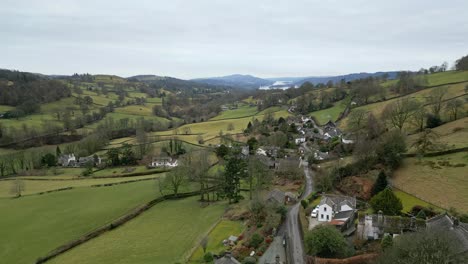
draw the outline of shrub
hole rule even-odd
[[[430,114],[427,116],[426,123],[426,127],[428,128],[432,128],[440,126],[442,123],[442,119],[441,121],[440,117]]]
[[[320,225],[309,231],[305,236],[305,243],[306,249],[308,254],[320,257],[329,258],[342,257],[346,257],[349,253],[349,249],[347,243],[345,239],[340,232],[334,226],[328,225]]]
[[[264,239],[260,234],[256,233],[254,233],[251,238],[249,243],[251,247],[257,248],[263,241]]]
[[[209,262],[213,261],[214,257],[213,259],[213,254],[211,252],[207,252],[207,254],[206,252],[203,258],[205,262]]]
[[[391,235],[388,235],[384,236],[384,237],[381,242],[381,246],[383,250],[387,250],[385,249],[390,248],[393,244],[393,237]]]
[[[247,256],[249,257],[244,258],[243,263],[244,264],[256,264],[257,262],[255,258],[253,257]]]
[[[304,209],[306,209],[309,203],[310,202],[306,199],[302,199],[304,200],[301,200],[301,204]]]

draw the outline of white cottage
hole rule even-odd
[[[356,198],[352,197],[337,195],[323,195],[320,203],[318,206],[318,214],[317,218],[319,222],[330,222],[334,225],[339,226],[345,226],[354,219],[354,215],[356,211]]]

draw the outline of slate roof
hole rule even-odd
[[[277,203],[283,204],[285,200],[285,193],[277,189],[273,189],[268,195],[268,196],[267,200],[270,201],[279,202]]]
[[[455,240],[456,250],[456,254],[468,254],[468,224],[462,223],[457,223],[453,218],[446,214],[442,214],[437,216],[426,221],[428,228],[439,230],[447,234],[450,238]]]
[[[336,214],[335,214],[333,218],[336,219],[345,219],[351,217],[354,213],[354,211],[352,210],[348,211],[343,211]]]
[[[319,205],[327,204],[328,205],[333,208],[334,211],[338,211],[338,207],[340,207],[345,204],[355,209],[356,207],[356,198],[347,196],[338,195],[326,194],[328,195],[323,195],[321,201]]]
[[[217,264],[242,264],[234,258],[232,257],[225,256],[215,260],[214,263]]]

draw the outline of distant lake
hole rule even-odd
[[[277,81],[272,84],[273,85],[264,86],[260,86],[259,89],[263,90],[276,89],[280,89],[284,90],[289,88],[292,86],[296,87],[295,88],[299,87],[297,85],[293,85],[293,82],[291,81]]]

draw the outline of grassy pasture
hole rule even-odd
[[[73,263],[105,263],[130,263],[134,264],[147,263],[163,264],[180,262],[185,264],[186,255],[192,248],[196,246],[209,229],[214,225],[224,212],[225,202],[210,205],[201,209],[196,197],[173,201],[166,201],[156,205],[148,211],[127,223],[123,226],[77,247],[49,262],[62,264]]]
[[[0,105],[0,113],[12,110],[13,108],[14,110],[14,107],[6,105]]]
[[[224,134],[228,133],[232,134],[241,133],[246,128],[248,123],[254,118],[258,118],[261,121],[264,117],[264,113],[266,112],[265,110],[260,113],[254,116],[250,117],[239,118],[230,120],[219,120],[188,124],[182,126],[176,129],[171,130],[152,133],[152,135],[161,136],[161,138],[165,138],[177,136],[179,138],[191,143],[198,144],[197,139],[197,135],[201,135],[204,140],[208,140],[218,136],[220,131],[223,131]],[[274,117],[277,118],[282,117],[286,117],[290,114],[285,110],[280,110],[275,108]],[[228,132],[227,128],[230,123],[234,126],[234,130]],[[271,109],[266,111],[272,111]]]
[[[444,124],[438,127],[432,129],[437,135],[437,143],[445,145],[449,148],[462,148],[468,146],[468,116],[460,119]],[[410,147],[408,152],[414,152],[417,150],[412,146],[416,140],[420,137],[421,133],[417,133],[409,136],[407,140],[408,144]]]
[[[425,157],[420,161],[416,158],[409,158],[404,160],[403,166],[394,173],[393,184],[398,188],[406,192],[438,206],[447,209],[453,207],[463,212],[468,212],[468,180],[467,176],[468,160],[468,152],[458,153],[433,157]],[[447,162],[451,163],[449,165],[443,164]]]
[[[314,117],[315,117],[319,124],[324,124],[330,120],[335,121],[344,110],[345,110],[346,106],[344,102],[344,100],[338,102],[336,102],[333,107],[326,109],[321,110],[312,112],[309,114]]]
[[[160,193],[155,190],[154,182],[148,181],[139,182],[100,188],[92,188],[88,187],[78,188],[69,191],[59,192],[37,196],[26,196],[19,199],[0,198],[0,211],[2,215],[0,219],[0,225],[7,228],[0,228],[0,258],[3,263],[28,264],[32,263],[40,256],[44,255],[51,250],[115,219],[141,204],[157,197]]]
[[[396,196],[401,199],[403,206],[403,212],[410,212],[413,207],[417,205],[427,207],[431,207],[435,209],[440,210],[440,208],[418,198],[412,195],[398,189],[394,189],[393,191]]]
[[[148,179],[162,176],[164,174],[158,174],[156,175],[151,175],[139,176],[124,178],[103,178],[93,179],[91,178],[87,179],[53,180],[32,180],[34,179],[23,180],[24,188],[22,195],[28,195],[35,194],[41,192],[63,188],[70,187],[87,187],[92,185],[101,184],[122,182],[131,180]],[[0,183],[0,198],[9,197],[15,196],[10,192],[14,185],[14,181],[10,180],[2,180]],[[147,181],[148,184],[152,183],[151,181]]]
[[[241,222],[237,221],[221,220],[215,227],[208,235],[208,241],[207,252],[211,252],[217,254],[223,250],[229,250],[222,244],[223,240],[227,239],[230,235],[239,236],[242,232],[244,230],[244,226]],[[201,246],[198,246],[190,258],[188,263],[194,264],[201,263],[205,263],[203,259],[203,250]]]
[[[217,120],[233,118],[239,118],[251,116],[255,115],[258,111],[256,106],[250,107],[252,106],[245,105],[241,106],[240,105],[237,109],[227,110],[222,112],[217,116],[213,118],[209,119],[212,120]]]
[[[400,98],[396,98],[381,102],[374,103],[358,107],[354,109],[362,109],[367,111],[373,113],[376,118],[379,118],[386,106],[403,98],[409,98],[414,99],[422,103],[424,103],[430,94],[436,87],[432,88],[429,88],[404,96]],[[448,99],[463,95],[465,93],[464,88],[467,83],[459,83],[461,84],[447,85],[447,92],[445,95],[444,99]],[[346,127],[346,123],[348,120],[348,118],[345,118],[342,123],[342,127]],[[442,114],[444,113],[444,109],[442,109]],[[448,118],[443,115],[442,118]],[[462,98],[459,99],[463,100]],[[429,109],[428,107],[425,108]]]
[[[132,115],[145,116],[152,116],[152,105],[127,105],[129,106],[120,107],[115,109],[115,113],[119,113]]]
[[[445,72],[437,73],[427,75],[428,85],[432,86],[437,85],[441,85],[441,84],[457,82],[468,81],[468,71],[449,71]]]

